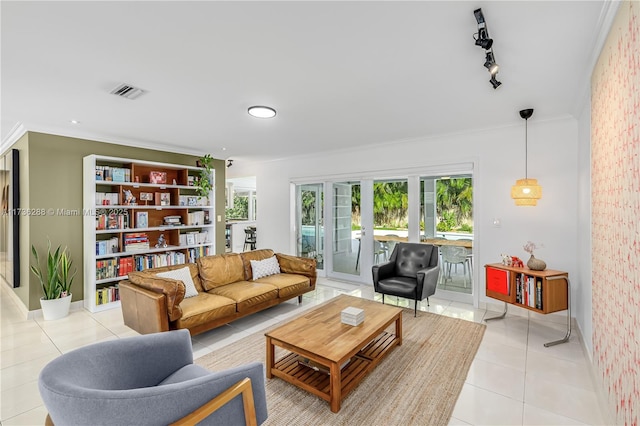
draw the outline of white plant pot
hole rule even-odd
[[[56,299],[48,300],[41,298],[40,302],[43,314],[44,320],[54,320],[62,318],[68,315],[72,298],[72,294],[69,294],[68,296]]]

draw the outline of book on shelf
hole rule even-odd
[[[199,257],[209,256],[210,254],[210,247],[208,246],[202,246],[200,247],[192,248],[188,249],[189,258],[189,262],[194,264]]]
[[[100,240],[96,241],[96,255],[103,255],[117,253],[119,252],[119,241],[118,237],[114,237],[104,240]]]
[[[163,253],[155,253],[143,255],[137,255],[132,259],[136,271],[141,271],[147,269],[165,266],[177,265],[186,263],[186,257],[184,253],[175,251],[170,251]]]
[[[101,305],[113,302],[120,300],[119,287],[116,283],[115,285],[96,289],[96,305]]]
[[[516,295],[515,302],[527,306],[537,309],[543,310],[543,293],[542,278],[527,275],[523,273],[521,274],[516,274]]]
[[[116,214],[118,213],[107,213],[107,210],[98,210],[95,215],[96,219],[96,230],[124,229],[129,228],[129,217],[128,213]]]
[[[306,357],[298,356],[298,364],[310,368],[314,370],[325,374],[330,375],[330,368],[307,358]],[[350,359],[341,364],[340,369],[343,369],[349,364],[350,360]]]
[[[119,202],[119,193],[101,192],[95,192],[95,198],[96,206],[107,205],[117,205]]]
[[[205,212],[203,211],[192,211],[194,212],[189,212],[187,215],[187,225],[203,225],[205,222]]]
[[[145,233],[129,233],[123,235],[123,241],[124,251],[127,252],[144,251],[150,248],[148,235]]]
[[[125,182],[130,182],[130,169],[126,168],[117,167],[109,166],[105,166],[95,165],[95,175],[96,181],[102,181]]]
[[[108,279],[109,278],[115,278],[119,276],[119,262],[117,258],[112,258],[108,259],[96,260],[96,280]]]
[[[169,216],[165,216],[164,219],[164,224],[170,226],[178,226],[182,225],[181,220],[182,220],[181,216],[177,215],[171,215]]]

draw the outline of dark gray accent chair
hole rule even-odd
[[[392,295],[415,300],[414,313],[417,317],[417,302],[426,299],[429,304],[428,297],[435,293],[440,271],[438,247],[430,244],[412,243],[406,243],[400,242],[394,247],[389,262],[373,266],[372,270],[374,287],[375,291],[382,294],[382,301],[384,305],[384,295]]]
[[[83,347],[62,355],[47,364],[39,376],[39,390],[49,414],[46,422],[58,425],[166,425],[176,422],[180,424],[229,425],[262,424],[267,418],[264,365],[256,362],[217,372],[213,372],[193,363],[193,354],[189,330],[176,330],[102,342]],[[204,413],[195,412],[203,406]]]

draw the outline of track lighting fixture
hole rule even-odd
[[[490,38],[486,22],[481,9],[475,9],[474,13],[478,26],[478,32],[474,35],[475,45],[485,49],[485,59],[484,66],[489,72],[491,76],[490,82],[493,88],[497,89],[502,83],[496,80],[496,75],[499,71],[499,67],[495,60],[495,56],[492,48],[493,44],[493,39]]]
[[[228,159],[227,162],[226,167],[228,168],[232,166],[233,164],[233,159]]]

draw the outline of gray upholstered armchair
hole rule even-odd
[[[230,425],[261,424],[267,417],[264,365],[257,362],[218,372],[212,372],[194,364],[190,335],[187,330],[176,330],[97,343],[63,354],[46,365],[39,376],[39,390],[49,414],[47,421],[58,425],[118,425],[219,424]]]
[[[438,247],[430,244],[412,243],[398,243],[392,252],[389,262],[373,266],[372,270],[374,287],[375,291],[381,293],[383,304],[385,294],[411,299],[415,301],[414,315],[417,315],[417,301],[427,298],[435,293],[440,271]]]

